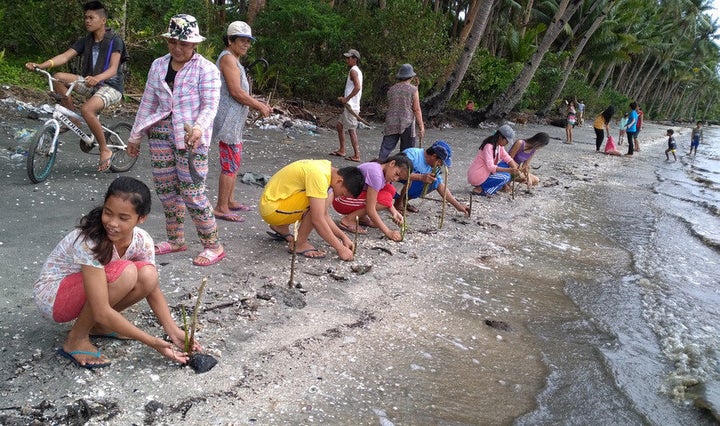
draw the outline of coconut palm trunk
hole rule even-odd
[[[582,0],[562,0],[552,21],[539,44],[536,52],[525,65],[525,66],[516,79],[504,93],[495,99],[484,111],[485,118],[503,118],[518,104],[536,72],[544,56],[549,50],[552,44],[563,29],[572,15],[579,9],[583,2]]]

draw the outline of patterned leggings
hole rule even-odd
[[[178,150],[172,139],[172,124],[170,120],[162,120],[149,130],[149,141],[153,179],[156,191],[162,203],[166,220],[166,232],[170,243],[177,246],[185,244],[184,224],[186,207],[195,225],[201,244],[206,248],[216,249],[219,245],[217,227],[211,204],[206,195],[205,180],[208,170],[208,147],[195,150],[194,166],[197,172],[203,179],[200,183],[194,184],[189,171],[187,150]]]

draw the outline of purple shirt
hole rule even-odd
[[[376,162],[367,162],[359,165],[358,168],[362,173],[365,178],[366,187],[371,187],[379,192],[384,187],[386,183],[383,170],[381,164]]]

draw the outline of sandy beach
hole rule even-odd
[[[162,287],[179,322],[181,305],[192,307],[202,278],[209,277],[200,315],[199,341],[220,363],[204,375],[174,365],[138,342],[98,340],[97,344],[114,363],[110,368],[90,372],[73,366],[53,351],[62,343],[69,326],[42,319],[32,300],[32,285],[48,253],[86,211],[99,203],[113,175],[93,172],[98,157],[81,153],[75,141],[68,137],[49,180],[33,186],[26,177],[25,165],[2,156],[4,221],[0,227],[0,280],[2,284],[0,367],[2,373],[0,423],[5,424],[146,424],[509,424],[533,410],[554,368],[542,354],[572,344],[544,324],[580,322],[585,316],[564,292],[564,282],[582,278],[582,265],[599,262],[603,242],[587,240],[585,247],[565,237],[562,228],[581,226],[563,213],[578,208],[574,193],[607,183],[607,175],[645,173],[664,158],[666,126],[647,122],[641,136],[641,151],[631,159],[595,153],[594,134],[589,117],[584,127],[575,128],[575,144],[565,145],[563,128],[536,124],[515,127],[518,137],[528,137],[541,130],[551,134],[551,144],[537,153],[533,163],[542,182],[530,190],[518,184],[514,192],[473,199],[471,217],[464,217],[448,204],[440,230],[442,203],[437,193],[413,203],[421,212],[408,215],[409,230],[404,241],[394,244],[374,229],[359,237],[356,259],[345,263],[332,254],[325,259],[297,259],[296,280],[303,289],[288,289],[291,258],[283,244],[271,240],[255,208],[262,189],[258,185],[238,183],[237,199],[254,207],[243,223],[217,222],[228,257],[217,265],[204,268],[193,266],[190,259],[201,249],[191,223],[187,228],[189,251],[157,257]],[[327,154],[337,148],[337,135],[328,129],[264,130],[254,128],[247,132],[241,171],[269,175],[296,158],[325,158],[338,167],[355,164]],[[484,128],[428,128],[425,145],[442,138],[451,144],[454,158],[447,184],[459,201],[470,203],[466,172],[481,142],[496,126]],[[11,136],[20,128],[39,127],[40,121],[5,117],[0,124],[0,149],[13,149],[20,143]],[[363,159],[372,159],[380,146],[382,123],[358,131]],[[156,336],[162,334],[145,302],[126,313],[135,324]],[[157,198],[145,227],[156,240],[164,240],[164,218]],[[128,174],[151,183],[147,146],[143,146],[140,160]],[[219,166],[212,167],[207,183],[211,199],[216,193]],[[552,259],[572,257],[578,269],[565,269]],[[330,248],[314,233],[310,239],[319,247]],[[217,165],[216,151],[210,164]]]

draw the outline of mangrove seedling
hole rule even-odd
[[[208,371],[216,365],[217,361],[211,355],[193,352],[194,337],[197,326],[198,316],[203,293],[208,280],[208,278],[204,277],[198,290],[198,294],[190,323],[188,327],[186,310],[183,304],[181,307],[185,336],[185,351],[189,356],[189,360],[188,364],[196,373],[203,373]]]

